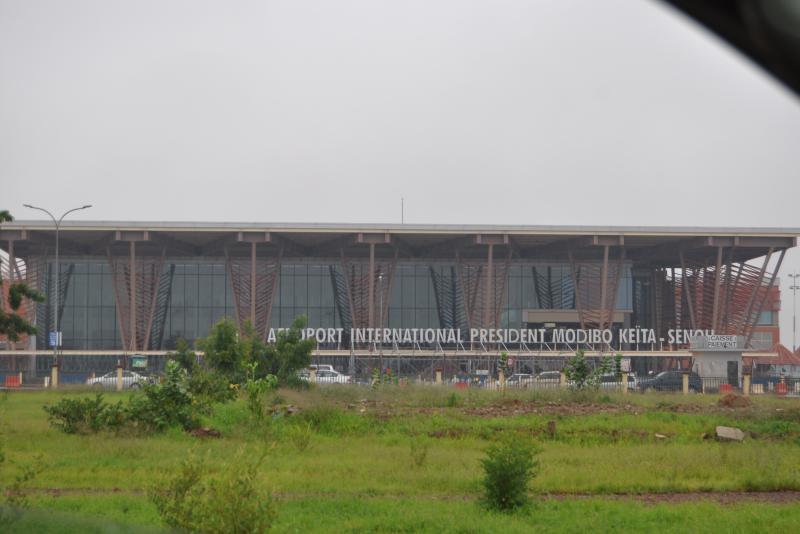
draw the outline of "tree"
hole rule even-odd
[[[294,378],[297,371],[310,365],[312,352],[316,346],[316,342],[313,338],[303,339],[302,334],[307,322],[306,317],[302,315],[296,317],[290,329],[278,332],[275,344],[265,345],[264,359],[259,362],[259,373],[275,375],[282,384]]]
[[[0,333],[6,336],[8,340],[13,342],[18,341],[21,335],[35,335],[37,332],[37,328],[24,319],[18,312],[24,300],[27,299],[36,302],[42,302],[46,299],[41,293],[28,287],[24,282],[14,282],[9,285],[8,290],[8,302],[10,310],[6,310],[0,305]],[[13,221],[13,217],[6,209],[0,212],[0,223]],[[4,291],[2,277],[0,277],[0,292]],[[13,266],[9,264],[9,272],[13,272]]]
[[[242,362],[242,352],[239,340],[239,334],[236,324],[228,318],[223,318],[213,326],[208,337],[198,342],[199,348],[205,352],[204,358],[206,365],[230,378],[232,381],[241,377],[243,373]]]
[[[583,350],[578,350],[575,355],[569,358],[565,364],[564,372],[568,380],[572,382],[574,388],[580,390],[589,387],[596,387],[599,383],[601,376],[611,371],[611,361],[607,356],[602,359],[599,367],[593,369],[589,362],[585,357]]]
[[[197,365],[195,352],[191,348],[186,340],[182,338],[178,338],[176,345],[176,349],[174,353],[168,353],[167,357],[177,362],[181,368],[185,369],[189,373],[193,372]]]
[[[303,331],[307,323],[305,316],[299,316],[294,321],[291,328],[278,332],[275,344],[266,344],[249,322],[245,323],[240,335],[235,323],[225,317],[213,326],[208,337],[198,343],[199,348],[205,351],[205,363],[212,369],[228,377],[231,382],[243,383],[246,373],[252,379],[261,379],[273,374],[282,384],[292,380],[298,370],[308,366],[311,361],[311,354],[316,344],[315,339],[303,339]]]

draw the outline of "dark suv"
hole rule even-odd
[[[639,380],[638,385],[638,389],[643,392],[648,390],[665,391],[682,391],[683,384],[682,371],[664,371],[653,377]],[[689,390],[698,393],[702,392],[702,381],[697,373],[689,373]]]

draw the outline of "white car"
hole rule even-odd
[[[86,385],[97,388],[115,389],[117,382],[117,371],[115,370],[95,378],[90,378],[86,381]],[[122,370],[122,379],[123,389],[137,389],[145,383],[151,382],[153,380],[132,371]]]
[[[524,388],[529,387],[533,382],[535,377],[531,374],[521,373],[517,373],[510,376],[506,381],[506,387],[519,387]]]
[[[353,380],[351,376],[343,374],[331,369],[318,369],[316,372],[316,383],[323,384],[346,384],[353,383]],[[309,381],[310,379],[310,374],[309,370],[304,370],[298,375],[302,380]]]
[[[619,380],[616,375],[611,374],[601,375],[598,385],[601,389],[614,389],[621,388],[621,384]],[[627,375],[627,389],[636,389],[638,384],[635,376],[631,375]]]

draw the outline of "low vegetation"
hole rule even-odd
[[[375,389],[355,386],[265,389],[251,398],[242,390],[232,402],[211,402],[190,414],[201,428],[214,428],[222,437],[186,433],[183,415],[158,430],[127,432],[130,422],[117,431],[106,420],[147,398],[146,393],[109,392],[99,399],[91,392],[15,392],[1,409],[6,462],[0,465],[0,486],[8,488],[22,475],[15,495],[23,496],[30,512],[19,513],[15,532],[48,532],[45,518],[86,531],[180,528],[211,532],[219,526],[209,517],[233,511],[255,528],[279,531],[499,531],[613,530],[622,523],[631,529],[668,531],[691,520],[695,529],[740,531],[790,529],[800,518],[796,497],[781,498],[762,493],[764,501],[715,499],[730,492],[769,492],[800,491],[800,401],[753,396],[750,403],[719,403],[719,396],[623,395],[591,390],[559,390],[455,391],[449,387],[383,386]],[[42,406],[56,407],[63,401],[84,415],[53,421],[79,429],[69,434],[51,426]],[[743,443],[720,443],[713,438],[716,425],[739,427],[748,435]],[[21,467],[47,466],[26,478]],[[220,504],[228,499],[253,507],[245,509]]]

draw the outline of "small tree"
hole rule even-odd
[[[14,342],[18,341],[21,335],[35,335],[38,329],[19,315],[19,310],[24,300],[27,299],[37,302],[42,302],[46,299],[41,293],[28,287],[27,285],[21,282],[16,282],[9,285],[8,290],[8,302],[10,310],[6,311],[4,306],[0,305],[0,334],[6,336],[8,340]],[[8,211],[4,210],[0,212],[0,223],[13,221],[13,218]],[[4,282],[0,276],[0,295],[2,295]],[[14,265],[9,265],[9,272],[13,272]],[[0,297],[0,302],[2,302],[2,297]]]
[[[196,354],[191,348],[186,340],[182,338],[178,338],[175,352],[169,353],[168,352],[167,357],[177,362],[180,367],[191,373],[196,368],[197,364]]]
[[[531,444],[518,437],[510,437],[490,447],[487,451],[486,457],[481,461],[484,472],[483,486],[484,490],[484,498],[487,505],[492,508],[505,511],[510,511],[525,504],[528,497],[527,493],[529,481],[535,476],[538,463],[534,457],[539,451]]]
[[[266,345],[264,352],[264,361],[259,363],[259,369],[262,373],[275,375],[282,384],[292,380],[296,375],[297,371],[310,365],[312,352],[316,346],[316,342],[313,338],[303,339],[302,334],[307,322],[306,317],[301,315],[296,318],[289,330],[278,332],[275,344]]]
[[[223,318],[213,326],[208,336],[198,342],[198,346],[206,354],[204,360],[209,367],[225,375],[233,381],[241,377],[243,371],[242,364],[243,360],[242,353],[242,348],[239,341],[239,335],[237,326],[233,321],[227,318]]]
[[[576,389],[581,390],[591,387],[597,387],[602,375],[611,372],[611,359],[607,356],[603,357],[600,364],[597,368],[593,368],[589,361],[585,357],[583,350],[578,350],[575,355],[569,358],[565,364],[564,372],[568,380],[572,382],[572,386]]]

